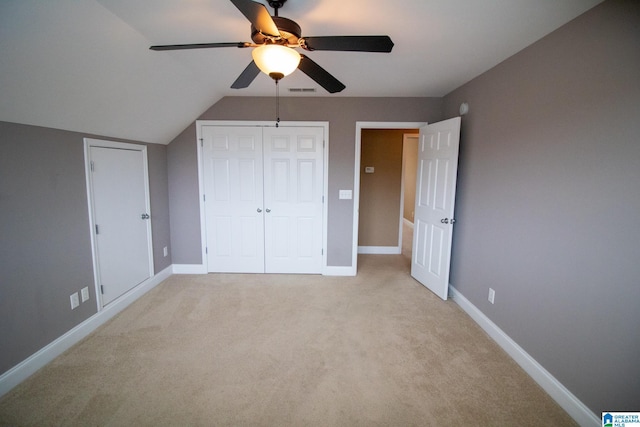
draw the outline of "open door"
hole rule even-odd
[[[452,236],[454,220],[454,211],[461,117],[451,119],[425,126],[420,129],[416,186],[416,192],[411,275],[418,281],[444,300],[447,300],[448,292]]]

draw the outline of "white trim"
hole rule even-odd
[[[201,238],[201,254],[202,266],[204,267],[205,275],[208,271],[207,248],[206,213],[204,199],[204,171],[203,148],[201,142],[203,141],[202,130],[202,126],[207,124],[210,121],[196,121],[196,137],[197,161],[199,206]]]
[[[405,218],[403,218],[403,224],[412,229],[414,228],[414,223]]]
[[[401,246],[358,246],[358,253],[361,254],[401,254]]]
[[[323,164],[323,217],[322,256],[321,274],[324,275],[328,267],[327,265],[328,255],[328,211],[329,165],[329,122],[321,122],[324,129],[324,147],[323,151],[324,155]]]
[[[205,120],[196,120],[196,127],[197,163],[198,175],[201,241],[201,248],[202,264],[205,270],[204,273],[192,273],[188,272],[183,274],[208,274],[206,246],[206,215],[203,197],[204,193],[204,177],[202,148],[200,142],[202,138],[202,126],[228,126],[261,127],[275,127],[274,121],[227,121]],[[329,160],[329,122],[325,121],[284,121],[279,123],[279,127],[322,127],[324,135],[324,162],[323,193],[324,206],[323,207],[323,235],[322,239],[323,251],[322,259],[321,274],[326,275],[333,275],[327,272],[331,267],[327,267],[328,221],[328,182]]]
[[[402,157],[401,180],[401,189],[400,212],[399,235],[399,243],[398,245],[401,249],[403,245],[403,227],[406,222],[409,222],[412,230],[413,228],[413,223],[407,220],[404,216],[405,192],[405,188],[406,184],[405,179],[406,162],[405,155],[405,147],[407,144],[407,139],[412,138],[416,138],[419,142],[419,134],[411,133],[404,133],[403,136]],[[417,187],[414,181],[414,194]],[[415,193],[414,198],[415,200]]]
[[[351,266],[326,266],[323,272],[323,275],[328,276],[356,276],[356,271],[355,267]]]
[[[450,284],[449,291],[452,298],[475,322],[533,378],[580,426],[601,426],[601,419],[595,414],[554,377],[541,365],[475,306]]]
[[[97,248],[97,243],[95,239],[95,219],[93,187],[92,180],[90,147],[97,147],[140,151],[143,157],[143,175],[145,191],[145,209],[148,214],[152,216],[150,199],[147,146],[142,144],[135,144],[89,138],[84,138],[84,147],[85,165],[86,183],[91,243],[95,291],[97,308],[98,311],[102,310],[105,305],[103,303],[99,271],[99,260]],[[153,245],[151,221],[146,221],[148,254],[148,270],[149,278],[152,278],[154,274]]]
[[[360,171],[361,163],[361,137],[362,129],[416,129],[424,126],[428,124],[427,122],[371,122],[357,121],[355,132],[355,151],[354,174],[353,207],[353,217],[352,256],[352,264],[354,271],[357,271],[358,240],[359,216]]]
[[[172,270],[173,274],[206,274],[208,273],[206,264],[172,264]]]
[[[0,376],[0,397],[6,393],[74,345],[87,336],[146,293],[171,276],[171,268],[167,267],[157,274],[148,279],[107,305],[101,310],[67,332],[32,355]]]

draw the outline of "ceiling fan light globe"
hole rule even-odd
[[[261,71],[268,75],[279,75],[286,76],[292,73],[299,65],[301,58],[300,54],[295,49],[280,45],[264,45],[253,49],[252,54],[253,60]]]

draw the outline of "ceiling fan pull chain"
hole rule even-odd
[[[275,80],[276,88],[276,118],[277,116],[276,123],[276,128],[280,127],[279,126],[280,119],[279,112],[279,84],[278,86],[279,81],[277,80]]]

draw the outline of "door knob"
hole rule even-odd
[[[272,211],[270,209],[266,209],[266,212],[269,213]]]
[[[262,209],[261,208],[257,208],[257,212],[260,213],[262,212]]]
[[[148,219],[150,218],[149,214],[145,213],[144,213],[142,214],[141,215],[141,219]]]
[[[443,218],[445,219],[441,219],[440,222],[446,224],[450,223],[449,222],[448,218]]]

